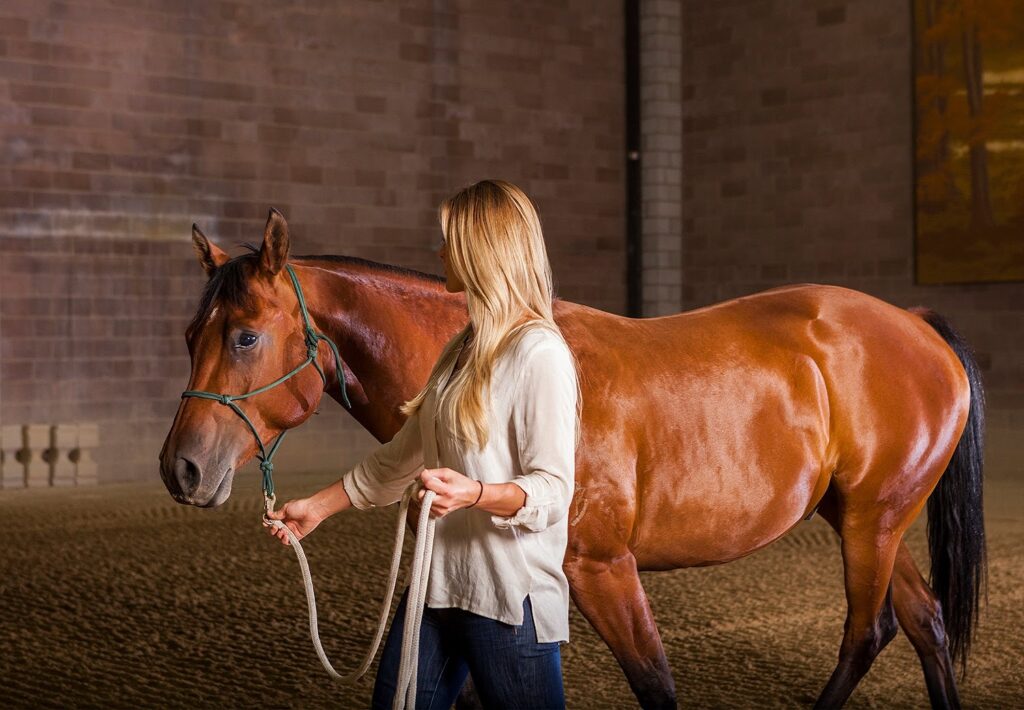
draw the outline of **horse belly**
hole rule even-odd
[[[777,474],[770,480],[757,480],[755,476],[746,476],[747,483],[739,489],[726,484],[716,490],[713,486],[701,487],[702,497],[688,497],[661,505],[656,501],[644,512],[645,520],[633,549],[639,567],[646,570],[667,569],[718,564],[733,560],[760,549],[784,535],[811,512],[828,485],[818,485],[822,478],[819,462],[808,462],[804,470],[787,475]]]
[[[638,461],[639,490],[637,516],[632,549],[641,569],[667,569],[723,563],[746,555],[781,537],[811,512],[827,488],[832,470],[828,445],[828,402],[820,372],[809,358],[797,371],[767,373],[752,383],[746,376],[730,397],[703,398],[685,412],[684,424],[668,429],[655,426],[649,433],[647,455]]]

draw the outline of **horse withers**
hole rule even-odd
[[[983,389],[972,351],[943,318],[929,311],[900,309],[862,293],[838,287],[805,285],[779,288],[677,315],[633,320],[556,298],[554,316],[579,364],[584,407],[565,568],[575,604],[613,651],[642,707],[675,707],[675,685],[638,571],[718,564],[739,558],[778,539],[816,510],[840,535],[848,613],[836,668],[818,698],[818,707],[841,706],[900,626],[919,655],[933,707],[959,706],[954,660],[967,660],[986,568],[982,502]],[[214,507],[229,498],[233,473],[260,451],[252,432],[264,443],[305,421],[319,406],[324,392],[341,402],[347,394],[353,417],[380,441],[388,441],[403,423],[397,407],[419,390],[442,347],[467,321],[465,294],[449,294],[439,277],[350,257],[289,257],[290,239],[284,217],[272,210],[261,246],[232,260],[195,228],[193,242],[209,278],[186,336],[192,367],[188,389],[231,394],[251,392],[291,371],[307,354],[301,309],[284,267],[290,263],[306,297],[312,325],[339,345],[337,364],[326,346],[315,353],[324,381],[311,366],[284,384],[239,403],[254,429],[215,400],[183,399],[161,453],[161,476],[178,502]],[[932,585],[922,577],[902,536],[927,503]]]

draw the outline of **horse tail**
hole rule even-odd
[[[970,402],[967,423],[946,470],[928,499],[927,533],[931,560],[931,585],[940,603],[952,658],[960,660],[962,673],[966,674],[967,660],[978,619],[981,589],[986,582],[986,547],[982,501],[985,398],[980,369],[972,349],[946,318],[928,309],[916,308],[910,310],[926,321],[948,344],[962,363],[970,384]]]

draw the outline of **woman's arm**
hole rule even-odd
[[[473,507],[502,516],[512,516],[524,506],[526,495],[522,488],[512,483],[486,484],[449,468],[425,469],[420,476],[426,490],[433,490],[437,495],[431,507],[431,517],[442,517],[455,510]],[[425,496],[425,489],[419,492],[419,501]]]
[[[399,500],[405,489],[423,467],[424,460],[420,422],[420,409],[408,417],[401,428],[390,441],[380,446],[341,478],[340,482],[351,505],[360,509],[389,505]],[[333,501],[333,505],[342,505],[344,501],[327,493],[327,501]]]
[[[301,539],[310,533],[326,518],[350,507],[363,509],[392,503],[400,499],[404,489],[423,466],[422,438],[420,434],[419,415],[418,411],[406,419],[402,427],[389,442],[382,444],[339,480],[307,498],[290,501],[268,516],[273,519],[281,520]],[[269,532],[288,544],[287,536],[283,530],[270,527]]]
[[[437,495],[431,507],[432,517],[441,517],[455,510],[476,507],[491,513],[494,524],[499,527],[522,526],[533,531],[543,530],[565,516],[573,493],[575,454],[575,421],[577,386],[571,355],[566,348],[541,345],[529,353],[517,386],[512,409],[521,473],[508,483],[486,484],[448,468],[425,469],[420,476],[426,489],[434,491]],[[420,501],[426,493],[420,491]]]
[[[544,344],[531,349],[521,369],[512,406],[512,414],[521,473],[509,484],[521,488],[525,495],[522,507],[510,512],[505,507],[495,511],[491,521],[499,528],[521,526],[531,531],[540,531],[564,518],[567,514],[574,490],[575,461],[576,409],[578,390],[575,368],[571,352],[562,344]]]
[[[267,514],[269,518],[282,521],[300,540],[307,536],[324,520],[331,515],[351,507],[351,502],[340,480],[307,498],[289,501],[280,508]],[[268,532],[287,545],[291,543],[283,530],[263,524],[268,527]]]

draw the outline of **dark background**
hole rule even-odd
[[[626,314],[625,15],[621,2],[233,2],[8,0],[0,11],[0,415],[3,424],[99,421],[101,480],[153,480],[156,456],[189,372],[183,334],[203,281],[188,239],[193,220],[225,247],[260,237],[268,206],[277,205],[291,221],[295,252],[351,254],[437,273],[435,205],[449,192],[482,177],[502,177],[521,184],[539,205],[560,296]],[[641,6],[661,19],[641,23],[641,47],[676,47],[675,59],[644,59],[642,162],[661,171],[645,184],[644,303],[647,316],[688,309],[780,284],[808,281],[849,285],[903,306],[926,304],[952,318],[979,351],[989,392],[990,472],[1001,475],[1018,472],[1024,419],[1024,285],[1008,284],[916,287],[913,280],[911,5],[887,0],[850,2],[749,0],[742,2],[654,2]],[[282,451],[282,467],[349,466],[374,442],[333,405]],[[680,140],[663,140],[678,125]]]

